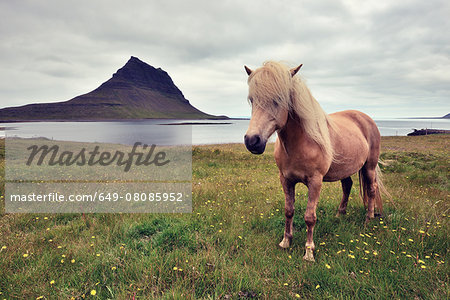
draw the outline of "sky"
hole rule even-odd
[[[0,0],[0,108],[34,103],[64,101],[91,91],[107,80],[133,56],[155,67],[160,67],[169,73],[174,82],[195,107],[208,113],[233,117],[250,117],[251,109],[247,101],[248,87],[244,64],[255,70],[266,60],[284,61],[292,66],[303,64],[300,74],[306,81],[313,94],[327,113],[348,109],[358,109],[376,118],[442,116],[450,112],[450,4],[447,0],[394,1],[328,0],[305,1],[297,0],[194,1],[150,0],[87,0],[8,1]]]

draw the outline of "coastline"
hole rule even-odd
[[[193,118],[149,118],[127,119],[49,119],[27,120],[0,120],[0,124],[5,123],[21,123],[44,122],[125,122],[153,120],[162,120],[160,121],[167,120],[245,120],[245,118],[230,118],[225,116],[221,116],[216,118],[199,118],[201,119]]]

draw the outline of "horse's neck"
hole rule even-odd
[[[302,125],[301,126],[301,121],[299,117],[297,115],[293,116],[289,115],[286,123],[284,127],[277,131],[277,134],[280,140],[284,146],[288,146],[294,142],[296,143],[305,139],[306,135],[305,131]]]

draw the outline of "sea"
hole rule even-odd
[[[150,119],[148,120],[94,122],[34,122],[12,123],[0,123],[0,137],[9,137],[32,138],[41,137],[53,140],[88,142],[112,143],[132,145],[137,142],[159,145],[199,145],[208,144],[241,143],[249,123],[249,119],[211,120],[188,120],[166,119]],[[376,123],[382,136],[405,136],[414,129],[445,129],[450,130],[450,119],[377,119]],[[276,135],[275,133],[269,141],[275,141]]]

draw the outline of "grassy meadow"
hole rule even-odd
[[[315,230],[316,263],[303,261],[306,227],[303,217],[306,206],[307,189],[302,184],[297,184],[293,243],[287,251],[277,248],[284,231],[284,198],[273,156],[273,144],[260,156],[251,155],[242,144],[193,146],[193,214],[25,214],[0,214],[0,299],[249,299],[449,299],[449,230],[450,212],[449,161],[450,135],[434,135],[414,137],[382,137],[383,180],[393,199],[385,198],[384,215],[364,225],[365,213],[357,184],[353,186],[346,216],[335,218],[341,195],[340,182],[323,184],[317,212],[318,220]],[[2,141],[0,159],[2,182],[4,177],[4,146]],[[1,183],[0,196],[3,203],[5,186]]]

